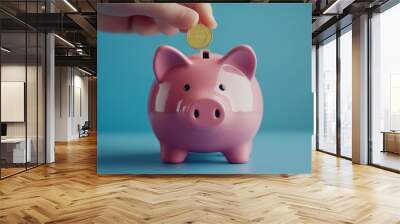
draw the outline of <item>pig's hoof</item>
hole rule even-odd
[[[183,163],[187,156],[187,151],[183,150],[176,149],[172,149],[165,146],[161,146],[161,160],[165,163]]]
[[[238,164],[243,163],[247,163],[249,159],[251,150],[251,144],[245,144],[240,146],[229,150],[224,152],[224,154],[229,163],[233,163]]]

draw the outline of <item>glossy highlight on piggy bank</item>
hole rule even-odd
[[[249,160],[252,148],[252,141],[258,130],[262,119],[263,111],[263,102],[261,90],[255,77],[257,60],[253,49],[246,45],[241,45],[234,48],[223,56],[204,50],[198,54],[187,56],[171,46],[161,46],[156,51],[153,63],[155,79],[150,92],[148,107],[148,113],[153,130],[160,143],[161,161],[168,163],[183,163],[189,152],[203,153],[222,152],[229,163],[245,163]]]

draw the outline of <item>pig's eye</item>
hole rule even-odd
[[[185,84],[183,88],[185,90],[183,91],[187,91],[186,92],[190,90],[190,85],[189,84]]]
[[[221,84],[220,83],[219,88],[221,91],[225,91],[226,89],[225,85]]]

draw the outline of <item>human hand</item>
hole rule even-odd
[[[107,32],[133,32],[142,35],[149,35],[161,33],[169,35],[175,34],[179,32],[185,32],[190,28],[199,22],[212,29],[216,28],[217,24],[213,16],[211,5],[208,3],[146,3],[104,3],[102,4],[98,4],[98,20],[97,25],[99,30]]]

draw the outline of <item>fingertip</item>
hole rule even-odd
[[[201,21],[202,24],[206,26],[210,29],[216,29],[218,25],[215,21]]]
[[[212,17],[211,22],[211,28],[214,29],[218,27],[218,24],[214,16],[212,14],[211,19]]]
[[[218,27],[218,23],[214,20],[208,24],[208,27],[212,29],[216,29]]]
[[[218,26],[218,22],[217,24],[216,20],[213,15],[211,11],[209,14],[203,15],[201,16],[204,16],[200,19],[204,22],[204,24],[207,26],[212,29],[214,29]]]
[[[187,9],[183,11],[179,19],[178,20],[178,28],[182,30],[188,30],[199,22],[199,17],[198,13],[188,8]]]
[[[205,25],[209,28],[211,29],[215,29],[217,26],[218,25],[215,18],[213,14],[213,10],[210,3],[182,3],[182,5],[192,9],[198,13],[200,22]]]

